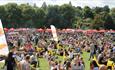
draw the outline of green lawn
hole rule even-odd
[[[49,70],[49,66],[47,60],[44,58],[39,58],[40,66],[39,70]]]
[[[2,68],[4,63],[0,63],[0,69],[1,70],[1,68]]]
[[[90,64],[89,57],[89,53],[85,52],[83,52],[82,56],[84,60],[85,64],[85,70],[90,70]]]

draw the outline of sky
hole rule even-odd
[[[102,7],[106,5],[107,5],[111,8],[115,7],[115,0],[4,0],[0,0],[0,5],[3,5],[9,3],[15,3],[20,4],[24,3],[22,4],[26,3],[30,3],[28,4],[33,5],[35,2],[37,6],[40,7],[42,6],[43,2],[46,2],[47,5],[61,5],[66,3],[66,4],[70,2],[71,1],[72,5],[75,6],[82,6],[80,7],[88,6],[92,8],[92,7],[96,7],[97,6]]]

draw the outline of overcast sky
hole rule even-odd
[[[78,6],[85,7],[83,6],[96,7],[97,6],[102,7],[106,5],[107,5],[111,8],[115,7],[115,0],[4,0],[0,0],[0,5],[3,5],[9,3],[16,3],[20,4],[24,3],[28,3],[32,5],[33,5],[35,2],[37,6],[42,7],[40,6],[44,3],[42,2],[46,2],[47,5],[50,5],[48,4],[53,5],[61,5],[65,3],[69,3],[69,1],[71,1],[72,5],[74,6]]]

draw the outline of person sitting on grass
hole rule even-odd
[[[31,65],[33,65],[33,70],[35,70],[37,66],[37,62],[38,62],[36,53],[32,53],[34,54],[30,57],[31,61]]]
[[[26,58],[21,61],[20,62],[18,67],[20,67],[17,69],[22,70],[31,70],[30,65],[29,61],[30,63],[30,57],[31,56],[27,55],[24,57]]]

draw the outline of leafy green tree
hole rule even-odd
[[[86,6],[83,8],[83,14],[84,18],[94,18],[94,16],[92,10],[91,11],[90,7]]]
[[[46,22],[45,26],[48,27],[50,27],[50,25],[55,25],[56,27],[60,27],[61,26],[60,23],[61,20],[60,19],[61,14],[60,16],[59,6],[56,5],[54,6],[49,5],[48,8],[48,14],[47,12],[46,17],[45,21],[46,19],[45,24]]]
[[[11,27],[9,28],[14,27],[14,28],[18,27],[18,23],[20,19],[21,13],[21,9],[17,7],[19,6],[15,3],[9,3],[5,5],[6,15],[7,18],[5,18],[6,20],[7,25],[8,23],[8,27]]]
[[[31,6],[28,4],[22,4],[19,6],[22,12],[22,16],[21,23],[22,23],[26,26],[23,27],[27,27],[34,26],[32,19],[33,18],[35,13],[35,9]],[[29,22],[30,21],[32,22]]]
[[[0,6],[0,17],[2,20],[5,16],[6,12],[4,6]]]
[[[47,6],[46,2],[43,2],[41,9],[42,7],[44,11],[47,11]]]
[[[70,2],[69,0],[69,5],[72,6],[71,0]]]
[[[115,25],[115,8],[112,8],[110,14],[113,20],[113,21]]]
[[[61,14],[64,19],[65,27],[70,28],[72,28],[75,16],[75,8],[72,6],[68,4],[63,4],[65,5],[60,6],[60,10]]]
[[[4,26],[5,27],[9,26],[8,25],[6,21],[6,17],[7,19],[6,14],[5,6],[0,6],[0,19],[1,19]]]
[[[34,27],[39,28],[43,28],[44,27],[45,15],[46,17],[45,11],[41,8],[36,8],[35,11],[33,18],[32,18],[34,23]]]
[[[24,4],[18,5],[15,3],[9,3],[5,5],[1,5],[0,8],[0,19],[2,19],[3,25],[5,27],[10,28],[15,27],[13,28],[27,27],[34,28],[39,28],[50,27],[50,25],[54,25],[58,28],[75,28],[75,27],[84,29],[89,28],[94,28],[101,29],[99,28],[110,29],[115,29],[115,8],[110,9],[109,6],[99,7],[91,8],[87,6],[86,6],[83,8],[82,8],[79,6],[76,7],[71,5],[73,4],[71,2],[70,0],[69,4],[64,4],[60,6],[56,5],[51,5],[47,6],[46,2],[43,2],[42,7],[37,7],[35,3],[33,6],[32,6],[27,3],[28,4]]]
[[[91,26],[93,27],[91,28],[97,29],[104,28],[104,21],[103,21],[101,16],[99,15],[101,14],[96,14],[96,16],[94,18],[94,22]]]
[[[112,17],[106,12],[102,12],[102,13],[96,15],[94,19],[94,24],[91,26],[94,28],[101,29],[99,28],[110,29],[114,29],[114,26]]]
[[[105,12],[103,12],[100,14],[102,17],[103,22],[104,20],[104,28],[107,29],[113,29],[114,27],[113,20],[109,13]]]
[[[103,8],[101,7],[94,7],[96,8],[92,8],[92,10],[94,14],[94,16],[97,14],[101,13],[102,11],[103,13]]]
[[[107,5],[103,7],[103,11],[109,13],[110,11],[109,5],[108,7]]]
[[[75,7],[75,17],[78,17],[83,18],[83,13],[82,15],[83,11],[82,13],[82,8],[78,6],[79,7]]]

